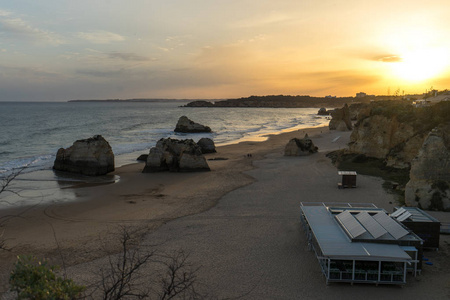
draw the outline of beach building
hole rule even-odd
[[[396,208],[394,212],[390,216],[394,218],[410,229],[423,240],[423,247],[428,248],[439,249],[441,223],[438,220],[419,208],[415,207],[402,207],[400,208]]]
[[[387,214],[386,211],[372,204],[328,203],[301,203],[301,219],[308,241],[308,247],[315,252],[322,272],[326,279],[326,283],[337,282],[385,284],[402,285],[406,283],[407,273],[412,273],[415,277],[421,270],[422,247],[423,240],[405,226]]]
[[[355,188],[356,186],[357,171],[338,171],[338,175],[341,176],[342,176],[342,180],[339,184],[338,182],[338,188]]]

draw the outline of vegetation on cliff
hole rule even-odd
[[[432,106],[418,107],[417,108],[411,105],[411,103],[403,101],[379,101],[370,103],[370,113],[363,118],[376,115],[381,115],[389,119],[395,118],[402,123],[407,123],[413,126],[416,132],[428,132],[442,123],[450,121],[450,102],[446,101],[440,102]]]

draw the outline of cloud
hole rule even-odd
[[[342,84],[354,86],[357,85],[361,85],[372,84],[379,81],[379,76],[371,75],[367,75],[367,74],[352,70],[341,70],[337,71],[319,72],[306,73],[305,76],[318,80],[331,85],[340,85]]]
[[[85,69],[81,69],[74,72],[77,74],[84,75],[101,78],[116,78],[124,76],[127,72],[123,69],[115,70],[99,70]]]
[[[0,8],[0,17],[3,17],[11,15],[12,13],[8,11],[4,10],[1,10]]]
[[[381,56],[376,56],[371,59],[375,61],[386,62],[390,63],[393,62],[400,62],[402,61],[402,57],[397,55],[379,55]]]
[[[138,55],[134,53],[130,53],[114,52],[110,52],[112,53],[108,53],[107,56],[112,59],[118,59],[126,61],[147,61],[150,60],[146,57]]]
[[[61,78],[61,74],[56,73],[36,67],[15,67],[3,65],[0,65],[0,76],[3,76],[5,78],[27,78],[35,80],[53,80],[56,78]]]
[[[115,42],[120,42],[125,40],[125,37],[122,36],[118,34],[106,31],[100,30],[96,30],[98,31],[82,32],[78,32],[76,35],[77,37],[88,41],[95,44],[109,44]]]
[[[38,42],[43,42],[57,45],[64,43],[62,38],[55,33],[38,28],[27,22],[27,21],[17,17],[13,17],[12,13],[0,10],[0,23],[1,33],[6,35],[9,38],[16,39],[20,39]]]
[[[238,21],[233,24],[232,23],[232,27],[239,28],[248,28],[259,27],[289,22],[295,19],[294,17],[288,14],[276,12],[272,12],[267,15],[261,16],[257,16],[253,18],[249,18],[244,20]]]

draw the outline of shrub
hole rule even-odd
[[[32,256],[18,256],[18,259],[10,276],[10,280],[11,290],[18,293],[18,299],[34,299],[38,300],[49,299],[60,299],[64,300],[75,299],[85,290],[84,286],[77,286],[72,280],[59,277],[55,274],[56,266],[49,266],[46,261],[40,261],[36,258]]]

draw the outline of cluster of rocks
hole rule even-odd
[[[210,171],[210,169],[203,154],[200,146],[191,139],[181,140],[168,138],[166,139],[161,139],[157,142],[156,146],[151,148],[143,171],[144,173],[153,172],[159,172],[163,171],[178,172],[205,171]]]
[[[295,138],[291,139],[285,147],[284,155],[287,156],[303,156],[312,154],[318,152],[318,147],[314,145],[314,144],[307,134],[306,133],[303,139],[301,139]]]
[[[202,138],[196,143],[191,140],[161,139],[156,146],[151,149],[149,155],[142,155],[137,159],[146,161],[146,166],[143,172],[165,171],[163,170],[176,171],[201,171],[210,170],[203,155],[205,153],[212,153],[216,152],[214,142],[208,138]],[[110,145],[101,135],[96,135],[91,138],[75,141],[72,146],[66,149],[60,148],[57,153],[53,168],[54,170],[63,171],[91,176],[104,175],[115,170],[114,159],[114,154]],[[199,124],[192,121],[185,116],[179,118],[174,132],[194,133],[205,132],[211,132],[210,127]]]
[[[103,175],[108,173],[114,171],[115,167],[114,162],[114,155],[112,149],[107,141],[100,135],[96,135],[91,138],[79,140],[75,141],[72,146],[66,149],[62,148],[58,150],[54,164],[53,169],[63,171],[81,174],[91,176]]]

